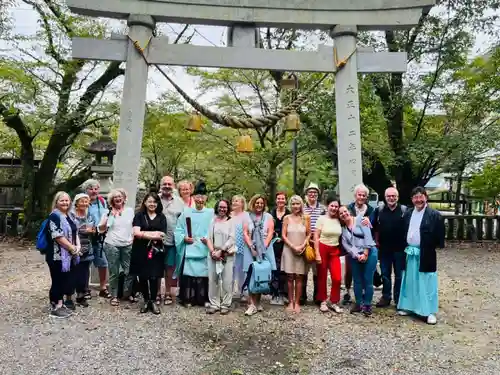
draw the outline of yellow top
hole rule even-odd
[[[341,235],[342,231],[341,225],[339,220],[335,218],[331,218],[327,215],[323,215],[318,218],[316,225],[316,230],[321,230],[319,241],[324,244],[330,246],[339,246],[339,239]]]

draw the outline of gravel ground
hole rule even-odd
[[[82,310],[68,320],[56,321],[47,315],[46,298],[49,279],[46,267],[37,252],[15,244],[2,243],[0,247],[0,275],[2,288],[0,292],[0,369],[1,375],[18,374],[167,374],[220,375],[309,374],[313,375],[336,374],[410,374],[414,375],[465,374],[477,375],[500,374],[500,286],[500,249],[449,248],[440,253],[440,308],[438,325],[432,327],[416,319],[396,317],[393,309],[377,310],[372,318],[343,314],[322,315],[313,307],[306,307],[299,316],[290,316],[279,308],[267,306],[265,312],[251,318],[243,317],[243,306],[237,306],[236,312],[224,317],[205,315],[201,309],[185,309],[179,306],[165,307],[161,316],[139,315],[137,306],[113,308],[104,300],[94,297],[89,308]]]

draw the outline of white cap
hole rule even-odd
[[[74,200],[75,204],[79,199],[84,198],[90,199],[88,195],[85,193],[80,193],[75,196]]]

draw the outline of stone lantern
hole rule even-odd
[[[110,130],[106,127],[101,129],[101,136],[84,149],[89,153],[95,155],[95,159],[91,166],[92,177],[97,179],[100,183],[100,191],[102,195],[106,195],[110,191],[112,186],[113,164],[113,158],[116,153],[116,144],[110,136]]]

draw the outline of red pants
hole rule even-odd
[[[341,273],[340,248],[335,246],[329,246],[319,242],[319,250],[321,258],[321,264],[317,264],[318,292],[317,299],[322,302],[327,300],[327,283],[328,271],[330,271],[331,280],[332,282],[330,294],[330,302],[336,304],[340,301]]]

